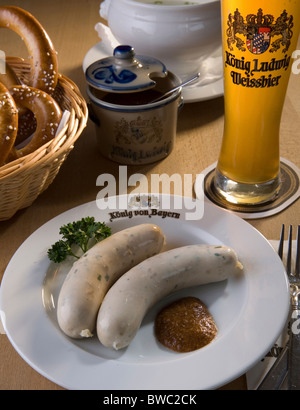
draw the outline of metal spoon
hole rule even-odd
[[[185,81],[168,91],[166,93],[159,97],[151,101],[151,103],[154,103],[166,98],[166,97],[170,95],[175,91],[180,88],[185,86],[196,80],[200,77],[200,73],[198,73],[189,79]]]

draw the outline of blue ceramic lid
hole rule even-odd
[[[136,92],[146,90],[155,86],[156,82],[151,79],[150,76],[163,77],[167,76],[167,71],[165,65],[155,58],[144,56],[136,56],[135,53],[134,48],[128,45],[120,45],[114,49],[113,56],[96,61],[87,68],[86,73],[86,79],[88,84],[97,89],[113,92]]]

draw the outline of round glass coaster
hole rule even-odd
[[[231,204],[218,195],[214,188],[213,181],[216,165],[216,163],[211,166],[202,172],[204,175],[204,192],[207,199],[220,207],[237,213],[242,217],[246,219],[255,219],[273,215],[278,213],[293,203],[300,195],[300,170],[292,163],[281,157],[280,168],[282,182],[278,194],[274,200],[262,204],[254,205]]]

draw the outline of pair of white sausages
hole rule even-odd
[[[158,226],[150,224],[143,224],[125,230],[113,235],[96,245],[75,264],[69,273],[61,290],[58,303],[58,321],[61,328],[66,334],[72,337],[77,337],[91,336],[96,324],[98,338],[104,346],[118,350],[127,346],[135,336],[147,311],[160,299],[171,293],[184,288],[224,280],[241,271],[242,267],[238,260],[236,253],[230,248],[225,246],[203,245],[190,245],[159,253],[164,243],[164,235]],[[106,277],[105,281],[97,280],[99,275]]]
[[[105,295],[110,287],[127,271],[144,260],[160,252],[163,246],[165,238],[161,230],[158,226],[151,224],[141,224],[118,232],[98,243],[89,250],[77,261],[73,265],[64,282],[59,295],[57,309],[58,324],[65,334],[73,338],[91,337],[96,326],[96,320],[99,308]]]

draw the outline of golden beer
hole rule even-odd
[[[280,186],[280,168],[279,135],[282,111],[293,61],[292,54],[296,49],[299,34],[300,16],[300,0],[222,0],[222,18],[225,106],[224,134],[214,182],[217,193],[230,202],[244,204],[254,204],[268,201],[276,196]]]

